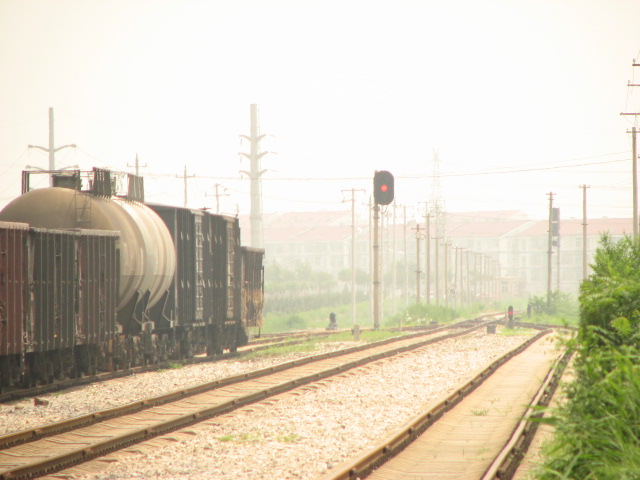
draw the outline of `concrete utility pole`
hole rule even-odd
[[[269,152],[260,152],[260,142],[266,135],[259,135],[258,115],[257,104],[250,104],[250,111],[251,120],[250,131],[250,135],[239,135],[250,142],[250,153],[241,153],[241,155],[250,160],[250,171],[240,171],[249,176],[251,184],[250,188],[251,196],[251,209],[250,213],[251,233],[251,246],[257,248],[263,248],[263,220],[262,216],[261,177],[267,170],[260,170],[260,159]]]
[[[436,306],[440,306],[440,261],[439,246],[441,238],[436,235],[435,239],[435,294]]]
[[[590,187],[587,185],[582,185],[579,187],[583,189],[583,220],[582,225],[583,229],[582,242],[582,253],[583,275],[583,281],[587,279],[588,274],[587,269],[588,269],[587,258],[587,193],[586,189]]]
[[[188,184],[187,180],[190,178],[195,178],[195,175],[193,174],[189,176],[187,174],[187,167],[185,164],[184,168],[184,172],[182,176],[176,175],[176,178],[183,178],[183,191],[184,189],[183,199],[184,207],[187,207],[188,188]]]
[[[637,151],[637,130],[635,126],[631,130],[632,138],[632,170],[633,202],[633,231],[634,239],[638,238],[639,221],[638,214],[638,195],[637,172],[637,160],[638,156]]]
[[[137,176],[141,175],[139,173],[140,165],[138,156],[136,153],[135,162],[133,166],[128,164],[127,163],[127,167],[134,167],[135,169],[135,175]],[[146,163],[143,167],[147,167]]]
[[[214,186],[215,190],[215,194],[214,195],[216,198],[216,214],[220,214],[219,202],[220,204],[220,197],[223,196],[230,196],[229,194],[225,193],[220,193],[218,188],[222,187],[223,191],[227,190],[225,187],[220,184],[215,184]]]
[[[637,129],[635,125],[630,132],[627,129],[627,133],[632,133],[632,180],[633,202],[633,235],[634,239],[638,239],[638,231],[639,227],[638,222],[639,221],[638,214],[638,195],[637,172],[637,161],[638,157],[637,146]],[[623,113],[619,115],[626,116],[635,116],[636,120],[640,112]],[[640,67],[640,63],[637,63],[635,58],[632,63],[632,67]],[[632,84],[629,82],[627,87],[638,87],[640,84]]]
[[[449,251],[450,243],[445,241],[444,244],[444,291],[445,307],[449,307],[449,265]]]
[[[454,306],[462,306],[461,298],[462,296],[462,247],[454,247],[455,251],[455,262],[454,285]]]
[[[406,206],[403,206],[403,223],[404,245],[404,304],[406,309],[408,306],[408,262],[407,241],[408,243],[407,234],[407,221]]]
[[[465,258],[466,278],[465,299],[465,304],[469,304],[471,303],[470,296],[470,282],[469,261],[469,251],[465,249]]]
[[[369,253],[369,273],[370,285],[373,285],[375,281],[374,266],[374,244],[375,242],[373,234],[373,216],[374,212],[373,205],[373,200],[370,196],[367,206],[368,208],[367,210],[369,214],[368,216],[369,238],[369,243],[368,247]],[[374,319],[375,315],[374,310],[374,301],[369,301],[370,311],[370,318]],[[369,292],[371,298],[371,289]]]
[[[420,304],[420,279],[421,275],[420,264],[420,240],[421,236],[420,231],[421,229],[419,224],[416,224],[415,230],[416,232],[416,304]]]
[[[393,206],[393,212],[392,235],[392,279],[393,291],[392,295],[393,301],[393,310],[394,316],[397,312],[397,262],[396,253],[397,249],[396,244],[396,222],[397,224],[396,208],[399,206],[394,203]]]
[[[351,241],[350,258],[351,280],[351,291],[352,313],[352,325],[356,325],[356,270],[355,251],[355,191],[366,191],[363,189],[350,189],[348,190],[342,190],[342,192],[351,192],[351,208],[352,212],[351,219]]]
[[[431,254],[430,249],[430,223],[431,215],[427,213],[424,217],[425,219],[425,292],[426,304],[430,306],[431,280],[431,269],[430,258]]]
[[[553,199],[554,193],[552,192],[548,192],[549,200],[548,228],[548,253],[547,284],[547,314],[550,310],[551,304],[551,295],[552,273],[552,231],[553,209]]]
[[[373,317],[374,329],[380,328],[381,310],[380,292],[381,290],[380,267],[380,244],[379,227],[380,207],[375,201],[373,204]]]
[[[69,147],[73,148],[77,148],[75,144],[64,145],[56,148],[54,138],[54,114],[53,109],[51,106],[49,109],[49,147],[47,148],[40,146],[32,145],[28,145],[28,148],[34,148],[42,150],[48,153],[49,159],[49,163],[48,165],[49,171],[53,171],[56,169],[55,164],[55,154],[56,152]]]
[[[560,292],[560,277],[561,279],[560,260],[561,249],[560,240],[560,208],[554,208],[554,223],[557,225],[555,234],[556,258],[556,290]]]

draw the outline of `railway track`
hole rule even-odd
[[[31,397],[36,397],[46,394],[84,385],[111,380],[127,376],[156,371],[169,368],[176,364],[184,365],[218,361],[241,356],[275,347],[284,347],[304,343],[313,338],[329,337],[337,332],[326,332],[320,331],[291,334],[292,335],[283,334],[271,335],[253,340],[246,346],[238,348],[237,352],[231,352],[213,356],[200,355],[186,360],[175,360],[165,361],[154,364],[101,373],[94,375],[59,380],[53,383],[26,388],[8,388],[0,392],[0,403],[5,403]]]
[[[461,478],[485,480],[512,478],[539,426],[533,419],[538,414],[536,408],[548,405],[570,356],[568,352],[556,352],[546,346],[541,339],[549,334],[547,329],[495,361],[448,397],[428,407],[426,411],[358,457],[349,459],[321,480],[347,480],[356,479],[387,480],[401,478],[437,479],[448,478]]]
[[[252,373],[217,381],[112,409],[0,437],[0,478],[31,478],[53,472],[97,457],[118,449],[212,417],[308,383],[327,377],[364,364],[483,328],[486,322],[476,321],[458,327],[454,333],[445,333],[443,328],[312,357],[308,357]]]

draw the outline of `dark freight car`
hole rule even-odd
[[[39,380],[47,380],[75,375],[79,373],[94,373],[117,333],[116,320],[116,296],[118,281],[117,233],[93,230],[59,230],[31,228],[29,234],[29,282],[31,286],[30,310],[26,318],[25,349],[28,353],[26,367],[32,372],[38,372]]]
[[[243,283],[242,296],[242,314],[243,324],[248,328],[258,328],[262,327],[262,314],[264,303],[264,270],[263,266],[264,250],[250,247],[241,247],[242,257],[242,279]]]
[[[211,293],[205,301],[205,315],[214,323],[222,325],[227,322],[234,322],[236,318],[239,273],[237,259],[239,253],[240,241],[239,223],[236,218],[225,216],[206,214],[203,229],[205,233],[204,254],[204,262],[206,274],[208,281],[208,289]]]
[[[0,387],[19,384],[28,379],[28,384],[71,376],[81,373],[94,373],[98,367],[103,366],[109,348],[117,333],[116,322],[116,306],[118,279],[117,233],[92,230],[61,230],[34,228],[15,223],[0,222],[0,304],[2,312],[0,319]]]
[[[32,228],[30,232],[30,260],[32,264],[29,281],[32,292],[32,310],[28,316],[27,329],[31,351],[42,352],[73,348],[75,341],[75,318],[76,292],[75,233],[59,230]]]
[[[5,378],[8,374],[10,356],[20,355],[22,353],[25,311],[26,306],[27,280],[28,225],[24,224],[7,222],[0,222],[0,375]]]
[[[210,214],[205,212],[203,223],[204,243],[203,247],[205,285],[204,312],[205,317],[212,326],[214,344],[208,348],[217,354],[224,348],[234,350],[239,346],[245,345],[248,341],[248,334],[243,328],[240,309],[242,283],[241,279],[240,236],[239,222],[237,218],[227,216]]]
[[[75,352],[77,368],[83,372],[93,374],[99,369],[109,368],[104,362],[109,356],[107,352],[118,333],[116,302],[119,286],[119,261],[117,247],[119,236],[117,232],[93,230],[78,230],[76,234],[76,260],[78,268],[77,275],[78,286]]]
[[[202,251],[202,212],[185,208],[153,204],[147,204],[165,223],[174,242],[176,254],[176,272],[168,292],[167,301],[163,308],[162,318],[157,325],[158,328],[179,327],[185,327],[189,328],[203,323],[203,315],[202,300],[204,287],[202,275],[203,266]]]
[[[30,189],[29,177],[35,172],[23,172],[23,194],[8,204],[0,213],[0,305],[0,386],[40,383],[78,374],[128,367],[170,358],[181,359],[206,351],[215,355],[226,349],[233,351],[248,342],[249,329],[261,327],[263,299],[262,250],[241,247],[239,219],[180,207],[144,204],[143,178],[97,169],[90,171],[52,172],[53,188]],[[128,186],[125,192],[119,186],[123,180]]]

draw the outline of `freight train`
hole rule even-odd
[[[77,170],[47,172],[47,184],[42,188],[31,188],[37,181],[34,170],[22,173],[22,194],[0,211],[0,387],[33,385],[52,382],[58,379],[128,368],[169,359],[185,359],[197,354],[215,355],[247,344],[250,335],[262,326],[264,250],[241,246],[239,219],[198,210],[144,202],[143,177],[94,168],[90,173]]]

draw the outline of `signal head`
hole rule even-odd
[[[389,171],[376,171],[374,175],[374,199],[376,204],[383,205],[388,205],[394,200],[394,177]]]

